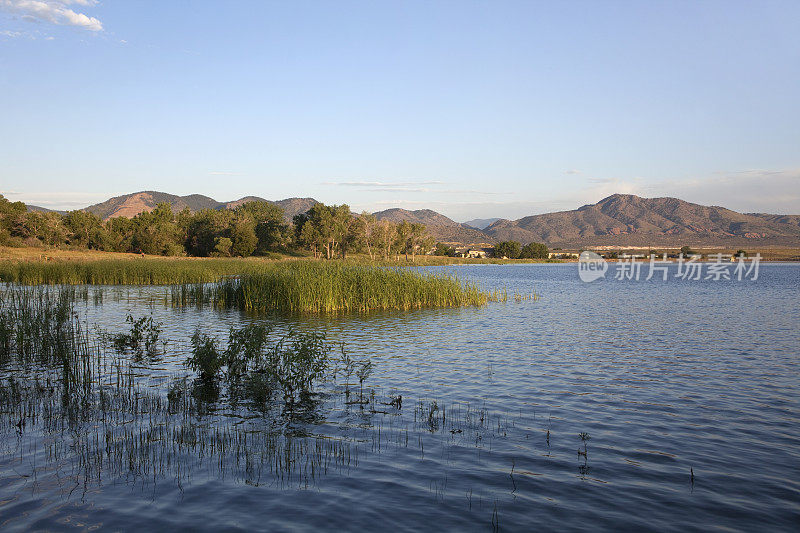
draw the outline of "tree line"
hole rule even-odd
[[[308,250],[316,257],[344,258],[350,253],[366,253],[372,258],[398,258],[402,255],[413,261],[416,255],[427,253],[435,244],[423,224],[380,220],[368,213],[353,214],[347,204],[335,205],[316,204],[308,212],[295,216],[291,223],[286,223],[283,210],[275,204],[261,201],[248,202],[233,209],[214,210],[208,209],[192,212],[187,208],[175,214],[169,203],[160,203],[151,212],[143,211],[132,218],[118,217],[104,221],[95,214],[79,210],[62,213],[51,211],[29,211],[24,203],[9,201],[0,194],[0,246],[65,246],[105,251],[142,253],[151,255],[217,257],[264,255],[273,252]]]
[[[519,259],[547,259],[549,251],[547,246],[542,243],[532,242],[523,246],[518,241],[504,241],[495,245],[493,255],[498,258]]]

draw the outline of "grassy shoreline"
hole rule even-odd
[[[216,282],[225,277],[257,272],[271,265],[285,265],[297,262],[315,264],[333,264],[368,267],[387,267],[393,269],[413,267],[497,264],[570,263],[576,260],[549,260],[478,258],[458,258],[439,256],[416,256],[413,260],[403,257],[390,259],[378,258],[373,259],[366,255],[353,255],[344,260],[327,261],[303,256],[275,254],[265,257],[233,258],[210,258],[145,256],[134,254],[80,250],[0,247],[0,282],[8,282],[26,285],[167,285]],[[762,261],[799,260],[800,255],[793,256],[788,249],[780,252],[760,250]]]
[[[147,256],[109,252],[10,248],[0,248],[0,282],[11,282],[26,285],[86,284],[93,285],[165,285],[215,282],[227,276],[240,275],[259,271],[272,265],[288,265],[296,262],[314,264],[337,264],[350,266],[400,268],[427,266],[443,266],[467,264],[505,264],[538,262],[529,260],[479,259],[456,258],[437,256],[419,256],[407,261],[404,256],[394,260],[372,259],[365,255],[354,255],[345,260],[328,261],[304,257],[276,254],[266,257],[234,258],[204,258]]]
[[[76,258],[47,260],[0,260],[0,282],[31,286],[64,285],[158,285],[171,286],[172,304],[176,306],[199,305],[239,309],[251,312],[265,312],[269,311],[311,313],[336,312],[367,312],[373,310],[403,310],[439,307],[481,306],[492,300],[506,300],[507,294],[492,294],[447,272],[423,272],[406,266],[423,266],[422,262],[384,265],[355,260],[331,261],[292,258],[268,259],[209,258],[205,259],[167,258],[95,258],[90,259]]]

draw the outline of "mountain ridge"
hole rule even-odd
[[[644,198],[634,195],[614,194],[594,204],[587,204],[575,210],[534,215],[515,220],[500,219],[483,230],[497,240],[517,240],[521,242],[542,242],[569,246],[594,245],[646,245],[703,244],[713,242],[724,242],[732,245],[762,241],[777,244],[800,243],[800,215],[743,214],[718,206],[705,206],[670,197]]]
[[[388,220],[394,222],[400,222],[404,220],[414,223],[420,223],[425,225],[428,232],[436,239],[442,242],[453,243],[484,243],[489,244],[494,242],[493,238],[483,232],[465,224],[459,223],[439,213],[429,209],[425,209],[410,211],[398,207],[372,213],[379,220]]]
[[[292,216],[306,211],[318,202],[312,198],[291,198],[275,201],[267,200],[254,196],[247,196],[234,201],[220,202],[206,195],[194,194],[181,196],[155,191],[142,191],[113,197],[103,202],[86,207],[82,210],[95,214],[104,220],[117,217],[131,218],[144,211],[151,211],[160,203],[169,203],[174,211],[178,212],[187,208],[193,212],[205,209],[231,209],[237,206],[250,201],[264,201],[276,204],[283,208],[286,221],[291,221]]]
[[[479,219],[475,218],[477,219],[472,219],[467,221],[462,224],[464,224],[479,230],[483,230],[490,225],[497,221],[501,218],[489,218]]]
[[[645,198],[626,194],[613,194],[594,204],[586,204],[576,209],[533,215],[514,220],[495,219],[482,229],[455,221],[431,209],[410,210],[393,208],[373,213],[377,219],[398,222],[404,220],[425,224],[432,236],[441,242],[471,244],[489,244],[513,239],[522,243],[543,242],[551,246],[570,247],[609,246],[666,246],[720,244],[734,246],[754,244],[800,246],[800,215],[757,213],[740,213],[721,206],[705,206],[670,197]],[[249,201],[270,201],[256,196],[246,196],[237,200],[222,202],[200,194],[180,196],[156,191],[142,191],[115,197],[84,209],[96,214],[105,220],[117,216],[131,217],[145,210],[152,210],[159,202],[168,202],[176,212],[188,207],[192,212],[201,209],[230,209]],[[312,198],[289,198],[271,202],[283,207],[287,222],[295,215],[306,211],[318,201]],[[493,219],[476,219],[470,222],[488,221]]]

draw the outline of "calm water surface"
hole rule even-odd
[[[157,303],[165,288],[106,288],[101,306],[90,301],[79,307],[87,324],[123,332],[125,316],[150,314],[162,322],[170,343],[163,358],[141,366],[142,374],[172,376],[182,373],[188,339],[197,326],[224,339],[230,326],[265,320],[286,328],[322,330],[357,358],[370,357],[376,367],[364,386],[381,397],[403,394],[403,407],[370,414],[331,395],[299,440],[347,445],[346,459],[332,461],[325,470],[282,478],[254,472],[250,465],[219,466],[195,457],[178,473],[172,467],[145,479],[104,464],[90,480],[67,454],[53,458],[42,443],[57,437],[34,433],[21,436],[4,426],[0,434],[0,522],[2,530],[186,528],[196,530],[242,529],[253,530],[510,530],[797,530],[800,519],[800,265],[762,265],[758,281],[614,281],[581,282],[573,265],[482,265],[450,267],[463,277],[488,288],[542,296],[538,301],[491,303],[487,307],[303,318],[245,316],[238,312],[194,309],[176,310]],[[428,424],[432,402],[443,409],[447,417]],[[584,447],[578,433],[588,433],[585,456]]]

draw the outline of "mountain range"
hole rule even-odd
[[[481,230],[485,229],[487,227],[493,223],[499,220],[499,218],[487,218],[483,219],[474,219],[464,222],[465,225]]]
[[[412,211],[396,208],[373,213],[378,220],[389,220],[393,222],[400,222],[404,220],[414,223],[423,223],[429,232],[437,241],[467,244],[491,243],[495,240],[483,232],[466,224],[459,223],[437,212],[426,209]]]
[[[522,243],[543,242],[553,247],[622,246],[668,246],[701,245],[740,246],[757,244],[763,246],[800,246],[800,215],[741,213],[721,207],[696,204],[673,198],[644,198],[633,195],[614,194],[594,204],[585,205],[577,209],[530,216],[516,220],[498,219],[476,219],[466,223],[459,223],[437,212],[425,209],[412,211],[395,208],[374,213],[377,219],[398,222],[405,220],[424,224],[435,239],[442,242],[469,244],[488,244],[506,240],[515,240]],[[132,217],[145,210],[151,210],[159,203],[168,201],[176,212],[186,208],[194,211],[205,209],[230,209],[249,201],[269,201],[252,195],[225,203],[199,194],[180,196],[154,191],[143,191],[116,197],[84,209],[106,220],[117,216]],[[272,202],[283,208],[287,220],[310,209],[317,201],[312,198],[291,198]]]
[[[153,209],[160,203],[169,203],[175,213],[187,208],[192,212],[204,209],[232,209],[241,204],[253,201],[270,201],[254,196],[248,196],[234,201],[220,202],[207,196],[196,194],[180,196],[154,191],[144,191],[111,198],[103,202],[88,207],[84,210],[95,214],[104,220],[121,216],[131,218],[143,211],[149,211]],[[290,198],[272,202],[282,207],[287,222],[291,220],[294,215],[305,212],[318,202],[310,198]]]
[[[483,231],[498,240],[534,241],[576,247],[587,245],[654,246],[693,245],[722,245],[737,246],[756,242],[760,244],[797,246],[800,242],[800,215],[775,215],[756,213],[739,213],[719,206],[704,206],[673,198],[644,198],[633,195],[614,194],[595,204],[585,205],[575,210],[550,213],[526,217],[514,221],[501,219],[486,227]]]

